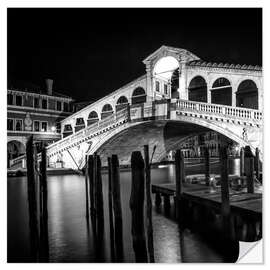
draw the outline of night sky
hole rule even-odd
[[[262,9],[256,9],[164,9],[61,9],[34,9],[21,8],[17,9],[8,9],[8,84],[18,87],[23,87],[25,81],[44,87],[44,78],[50,78],[54,80],[54,89],[58,92],[74,97],[77,101],[93,101],[98,99],[145,73],[145,66],[141,61],[162,45],[172,46],[187,49],[206,61],[262,65]]]

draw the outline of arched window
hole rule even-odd
[[[96,111],[92,111],[92,113],[91,111],[88,117],[87,124],[89,126],[94,123],[99,121],[98,115]]]
[[[211,91],[211,103],[231,106],[232,104],[232,88],[230,83],[228,79],[224,78],[218,78],[213,84]]]
[[[22,120],[20,119],[16,119],[15,126],[15,130],[18,131],[22,131]]]
[[[7,143],[7,148],[8,160],[13,159],[22,155],[25,154],[26,150],[24,144],[21,142],[16,140],[12,140]]]
[[[121,96],[117,101],[116,107],[116,111],[118,111],[124,108],[128,105],[128,100],[125,96]]]
[[[188,99],[192,101],[203,102],[207,102],[207,86],[206,82],[204,78],[200,76],[195,76],[190,82],[188,89]]]
[[[254,109],[258,109],[258,89],[255,83],[251,80],[245,80],[241,82],[237,90],[236,95],[236,106],[239,107],[249,108]]]
[[[102,119],[103,119],[111,115],[112,113],[113,115],[113,109],[111,105],[109,104],[105,104],[102,109],[101,118]]]
[[[70,124],[66,124],[64,127],[63,136],[64,138],[72,134],[73,134],[72,126]]]
[[[85,123],[83,118],[81,117],[76,119],[75,132],[76,132],[84,128],[85,128]]]
[[[134,104],[145,103],[146,101],[146,95],[145,90],[141,87],[136,88],[133,92],[132,97],[132,104]]]

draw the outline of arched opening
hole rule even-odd
[[[111,115],[112,113],[113,115],[113,109],[111,105],[109,104],[105,104],[102,109],[101,118],[102,119],[103,119]]]
[[[251,80],[245,80],[241,82],[237,90],[236,95],[236,106],[239,107],[249,108],[254,109],[258,109],[258,89],[255,83]]]
[[[117,101],[116,107],[116,111],[118,111],[126,107],[127,107],[128,103],[128,99],[124,96],[121,96]]]
[[[180,98],[179,97],[179,93],[178,91],[179,85],[179,68],[178,68],[172,73],[171,82],[171,98],[176,99]]]
[[[232,104],[232,88],[230,83],[228,79],[224,78],[218,78],[214,83],[211,90],[211,103],[225,105],[231,106]]]
[[[188,99],[192,101],[203,102],[207,102],[207,86],[206,82],[204,78],[200,76],[195,76],[190,82],[188,89]]]
[[[81,117],[76,119],[75,132],[79,131],[80,130],[85,128],[85,123],[83,118]]]
[[[89,126],[94,123],[99,121],[98,115],[96,111],[91,111],[93,112],[90,112],[89,116],[88,114],[87,126]]]
[[[179,94],[178,90],[179,86],[179,65],[178,60],[171,56],[167,56],[162,58],[155,64],[153,71],[154,89],[155,97],[164,98],[179,98]]]
[[[10,160],[11,160],[16,158],[20,156],[25,154],[26,152],[26,150],[24,144],[19,141],[15,140],[14,140],[7,142],[7,150],[8,166],[9,168]]]
[[[71,135],[72,133],[73,135],[73,130],[71,124],[66,124],[64,127],[63,136],[64,138]]]
[[[138,87],[133,91],[132,98],[132,104],[136,104],[145,103],[146,101],[146,95],[145,91],[142,87]]]

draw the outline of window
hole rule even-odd
[[[40,98],[36,97],[34,99],[34,108],[39,108],[40,107],[39,104],[39,99]]]
[[[69,104],[66,102],[63,103],[64,109],[64,111],[67,112],[69,111]]]
[[[61,133],[61,123],[56,123],[56,131],[57,133]]]
[[[40,130],[40,126],[39,121],[34,121],[34,131],[39,132]]]
[[[16,121],[15,130],[18,131],[22,131],[22,120],[21,119],[17,119]]]
[[[47,109],[47,99],[42,99],[42,109]]]
[[[164,92],[167,96],[168,92],[168,85],[166,84],[164,84]]]
[[[57,111],[61,111],[62,109],[62,103],[59,101],[57,101],[56,104],[56,109]]]
[[[160,90],[160,82],[158,81],[156,81],[156,91],[159,92]]]
[[[7,119],[7,130],[14,130],[14,120],[12,119]]]
[[[47,132],[47,122],[41,122],[41,131],[43,132]]]
[[[8,94],[7,99],[8,105],[13,105],[13,94]]]
[[[18,95],[16,95],[16,106],[22,106],[22,96]]]

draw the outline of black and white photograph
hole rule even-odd
[[[5,8],[7,23],[7,84],[2,91],[7,110],[0,108],[6,119],[6,150],[3,154],[7,169],[2,181],[6,181],[6,209],[7,228],[6,237],[7,263],[177,263],[237,263],[250,248],[264,239],[263,212],[264,158],[264,126],[263,29],[263,8],[259,7],[200,7],[98,8],[90,7],[12,7]]]

